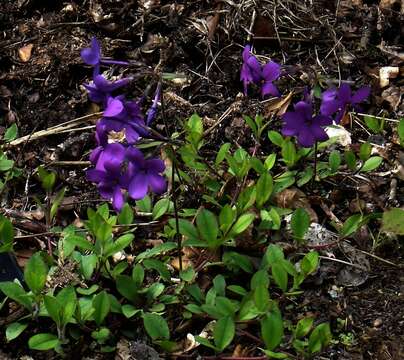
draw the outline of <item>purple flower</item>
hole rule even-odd
[[[263,68],[262,73],[262,77],[261,94],[263,98],[267,95],[271,95],[276,97],[280,96],[280,93],[276,86],[273,83],[273,81],[277,80],[281,73],[281,69],[280,65],[270,60]]]
[[[125,78],[120,80],[114,81],[108,81],[104,76],[100,75],[95,75],[92,83],[88,84],[84,84],[84,86],[88,91],[90,100],[97,103],[106,103],[107,98],[109,97],[112,92],[122,87],[127,85],[133,78]]]
[[[147,114],[146,125],[149,126],[155,118],[157,114],[157,110],[159,99],[160,101],[161,93],[161,84],[160,82],[157,86],[154,99],[152,105]]]
[[[96,162],[95,169],[87,170],[86,175],[88,180],[92,182],[97,183],[97,187],[101,195],[104,199],[112,201],[113,206],[118,212],[123,207],[124,201],[123,189],[127,189],[130,181],[129,173],[128,170],[124,170],[123,164],[125,159],[126,148],[122,144],[116,143],[112,143],[97,151],[96,154],[92,153],[92,161]]]
[[[286,112],[282,117],[285,123],[282,129],[283,136],[296,136],[300,145],[304,147],[312,147],[316,141],[324,141],[328,139],[328,137],[322,126],[332,125],[332,120],[330,117],[322,115],[313,116],[312,102],[301,101],[294,105],[294,111]]]
[[[262,97],[269,95],[280,96],[280,92],[272,82],[276,80],[280,77],[281,71],[281,66],[273,61],[269,61],[266,65],[262,66],[256,57],[251,52],[251,45],[246,45],[242,54],[243,62],[240,74],[240,79],[243,83],[244,87],[244,94],[247,95],[248,86],[251,82],[257,85],[261,88],[261,93]]]
[[[129,147],[126,152],[126,157],[128,161],[128,170],[131,175],[131,179],[129,184],[128,191],[130,197],[136,200],[143,199],[147,193],[149,188],[155,193],[159,194],[164,192],[166,189],[166,182],[164,178],[161,174],[166,169],[163,161],[157,158],[145,159],[143,153],[138,149],[133,147]]]
[[[83,61],[88,65],[94,66],[94,76],[99,74],[100,64],[110,64],[123,65],[125,66],[130,64],[124,61],[120,61],[110,60],[102,58],[101,47],[99,42],[94,36],[91,41],[91,44],[89,48],[85,48],[81,50],[81,56]]]
[[[141,136],[145,137],[148,133],[145,127],[144,119],[141,113],[141,108],[137,102],[133,101],[126,101],[122,95],[117,97],[109,97],[107,101],[107,105],[104,111],[104,115],[97,124],[97,133],[101,135],[103,133],[109,133],[110,131],[119,132],[124,130],[126,139],[129,144],[134,144]]]
[[[338,124],[344,116],[347,106],[350,105],[357,111],[360,111],[358,104],[367,98],[370,94],[370,87],[363,87],[358,90],[353,94],[351,89],[348,84],[342,84],[339,89],[330,89],[323,92],[322,97],[322,103],[320,109],[321,114],[328,116],[332,115],[336,112],[335,121]]]
[[[240,79],[244,85],[244,94],[247,95],[247,89],[249,84],[252,83],[259,84],[261,80],[261,74],[262,72],[261,65],[258,60],[255,56],[251,54],[251,46],[247,44],[244,48],[242,55],[243,62],[240,75]]]

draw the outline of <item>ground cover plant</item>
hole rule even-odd
[[[0,58],[7,82],[1,88],[1,99],[6,99],[4,129],[0,146],[0,185],[4,207],[0,216],[0,247],[4,279],[0,282],[0,322],[4,357],[122,359],[196,358],[272,359],[345,358],[380,358],[387,350],[400,358],[402,303],[402,246],[403,224],[402,193],[404,132],[401,99],[394,91],[401,84],[394,74],[398,53],[383,42],[377,49],[392,58],[388,77],[379,53],[365,52],[376,47],[365,33],[360,36],[361,51],[347,29],[377,8],[388,17],[399,12],[395,6],[338,3],[337,8],[286,2],[194,4],[147,2],[128,2],[119,10],[107,1],[80,3],[44,5],[6,3],[1,7],[23,20],[31,11],[60,17],[50,28],[79,27],[69,60],[52,66],[54,71],[64,71],[70,94],[42,100],[48,109],[62,107],[58,119],[48,119],[31,128],[19,119],[18,101],[12,109],[12,75],[23,82],[25,74],[7,66],[10,52]],[[43,65],[27,39],[18,43],[18,67]],[[310,21],[321,26],[325,33],[309,41],[305,28]],[[88,30],[75,17],[85,8],[95,28]],[[33,109],[41,104],[39,92],[28,97]],[[362,73],[358,63],[381,68],[376,77],[374,68]],[[387,26],[381,38],[396,43]],[[229,30],[244,30],[232,39]],[[6,41],[0,45],[12,49],[14,43]],[[56,82],[52,91],[60,92],[60,84]],[[310,61],[302,61],[307,51]],[[133,27],[142,32],[134,36]]]

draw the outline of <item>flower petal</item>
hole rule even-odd
[[[329,139],[328,135],[327,134],[323,128],[317,125],[313,124],[312,126],[311,124],[310,130],[313,135],[317,141],[325,141]]]
[[[112,204],[115,210],[119,212],[122,208],[124,204],[124,198],[121,190],[119,186],[115,186],[113,193]]]
[[[109,97],[107,101],[107,106],[103,114],[106,117],[114,117],[118,115],[123,111],[124,107],[124,106],[121,100],[116,98]]]
[[[137,173],[133,178],[130,184],[129,185],[128,192],[130,197],[135,200],[139,200],[144,198],[147,193],[148,187],[148,178],[146,174],[142,173]]]
[[[102,182],[106,180],[106,173],[103,171],[98,170],[94,169],[91,169],[86,171],[86,177],[88,181],[96,183]]]
[[[261,81],[262,70],[261,65],[258,60],[255,56],[251,56],[246,63],[248,65],[252,78],[253,82],[257,84]]]
[[[166,189],[166,181],[164,177],[163,176],[151,173],[150,173],[146,176],[148,176],[148,181],[152,191],[157,194],[159,194],[163,193]]]
[[[275,62],[273,61],[269,61],[263,68],[262,75],[265,80],[271,82],[279,78],[279,77],[281,73],[281,66]]]
[[[277,97],[281,96],[280,95],[280,93],[276,86],[269,81],[267,81],[262,85],[261,92],[262,97],[264,97],[267,95],[271,95]]]
[[[318,115],[314,117],[312,123],[318,126],[327,126],[332,124],[333,123],[333,119],[331,117],[322,115]]]
[[[146,164],[145,165],[149,173],[150,172],[156,173],[160,173],[164,172],[165,168],[164,162],[160,159],[148,159],[150,160],[146,160]]]
[[[300,131],[297,139],[300,145],[304,147],[312,147],[316,140],[313,134],[311,133],[310,128],[306,127],[305,127],[300,130]]]
[[[294,105],[295,111],[303,116],[305,120],[311,120],[312,118],[312,102],[299,101],[299,102]]]
[[[352,92],[349,84],[345,84],[345,83],[341,85],[338,91],[338,98],[341,102],[346,103],[350,102],[351,100]]]
[[[131,146],[126,149],[126,155],[125,153],[126,158],[128,161],[133,163],[136,164],[137,167],[142,168],[144,167],[145,161],[143,153],[137,148]]]
[[[358,89],[352,97],[351,101],[352,101],[353,104],[356,104],[361,102],[365,100],[370,95],[371,89],[370,87],[363,87],[359,89]]]
[[[282,117],[282,118],[285,122],[285,128],[288,129],[294,129],[295,133],[299,131],[302,126],[305,126],[305,120],[302,114],[294,111],[289,111],[291,112],[286,112]]]

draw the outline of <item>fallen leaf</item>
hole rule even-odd
[[[18,53],[21,61],[23,62],[27,62],[30,60],[33,47],[33,44],[28,44],[18,50]]]
[[[286,111],[292,99],[293,94],[292,90],[289,94],[280,98],[276,98],[270,101],[266,102],[265,103],[265,117],[266,117],[272,114],[279,116],[283,115]]]

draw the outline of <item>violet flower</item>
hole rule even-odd
[[[102,75],[95,75],[92,83],[88,84],[84,84],[84,86],[88,91],[90,100],[97,103],[106,103],[107,98],[111,95],[112,92],[122,87],[127,85],[133,78],[125,78],[115,81],[109,81]]]
[[[351,89],[348,84],[342,84],[339,89],[330,89],[323,92],[322,97],[322,103],[320,109],[321,114],[328,116],[332,115],[336,113],[335,120],[337,124],[340,122],[344,115],[348,106],[351,105],[356,111],[360,111],[358,104],[366,99],[370,94],[370,87],[363,87],[358,90],[353,94]]]
[[[146,123],[147,126],[151,126],[150,125],[153,121],[155,118],[157,114],[158,102],[160,101],[161,93],[161,84],[160,82],[157,86],[154,99],[152,105],[147,114]]]
[[[115,210],[120,211],[124,203],[123,189],[127,189],[130,181],[129,173],[122,165],[124,162],[126,152],[126,148],[121,144],[117,143],[108,144],[92,158],[96,161],[95,169],[87,170],[86,175],[89,181],[96,183],[101,196],[105,199],[111,201]]]
[[[259,84],[261,77],[261,65],[258,60],[255,56],[251,54],[251,46],[247,44],[244,48],[242,55],[243,62],[240,74],[240,79],[244,85],[244,94],[247,95],[247,89],[249,84],[252,83]]]
[[[95,38],[97,37],[92,37],[91,44],[89,48],[85,48],[81,50],[81,56],[83,61],[88,65],[94,66],[94,76],[100,73],[100,64],[110,64],[123,65],[125,66],[130,64],[124,61],[120,61],[110,60],[102,58],[100,42]]]
[[[265,97],[267,95],[271,95],[276,97],[280,97],[280,93],[277,87],[273,83],[273,81],[277,80],[281,73],[281,66],[273,61],[269,61],[262,69],[261,92],[262,97]]]
[[[331,125],[333,121],[330,117],[322,115],[313,116],[312,101],[309,102],[301,101],[294,105],[294,111],[286,112],[282,117],[285,123],[282,129],[283,136],[296,136],[300,145],[304,147],[311,147],[318,141],[324,141],[328,139],[328,137],[325,131],[322,127],[324,126]]]
[[[155,193],[159,194],[164,192],[166,189],[166,182],[164,177],[160,174],[164,172],[165,168],[164,162],[160,159],[155,158],[149,159],[145,159],[143,153],[138,149],[133,147],[129,147],[126,152],[126,157],[128,161],[128,171],[131,175],[130,178],[131,178],[128,189],[129,196],[135,200],[143,199],[150,188]]]
[[[246,45],[244,49],[242,54],[243,62],[240,74],[240,79],[243,83],[244,87],[244,94],[247,95],[248,86],[251,82],[257,85],[261,88],[261,94],[263,98],[267,95],[280,96],[278,88],[272,83],[279,78],[281,73],[281,69],[280,65],[273,61],[269,61],[268,63],[262,66],[258,60],[251,52],[251,45]]]
[[[97,133],[101,134],[103,132],[109,133],[111,131],[120,132],[124,130],[126,139],[129,144],[133,144],[142,136],[147,136],[148,132],[145,128],[145,124],[144,119],[141,113],[141,108],[137,102],[133,101],[128,101],[124,99],[124,96],[118,96],[117,98],[109,97],[107,101],[107,105],[104,111],[103,116],[97,124]]]

